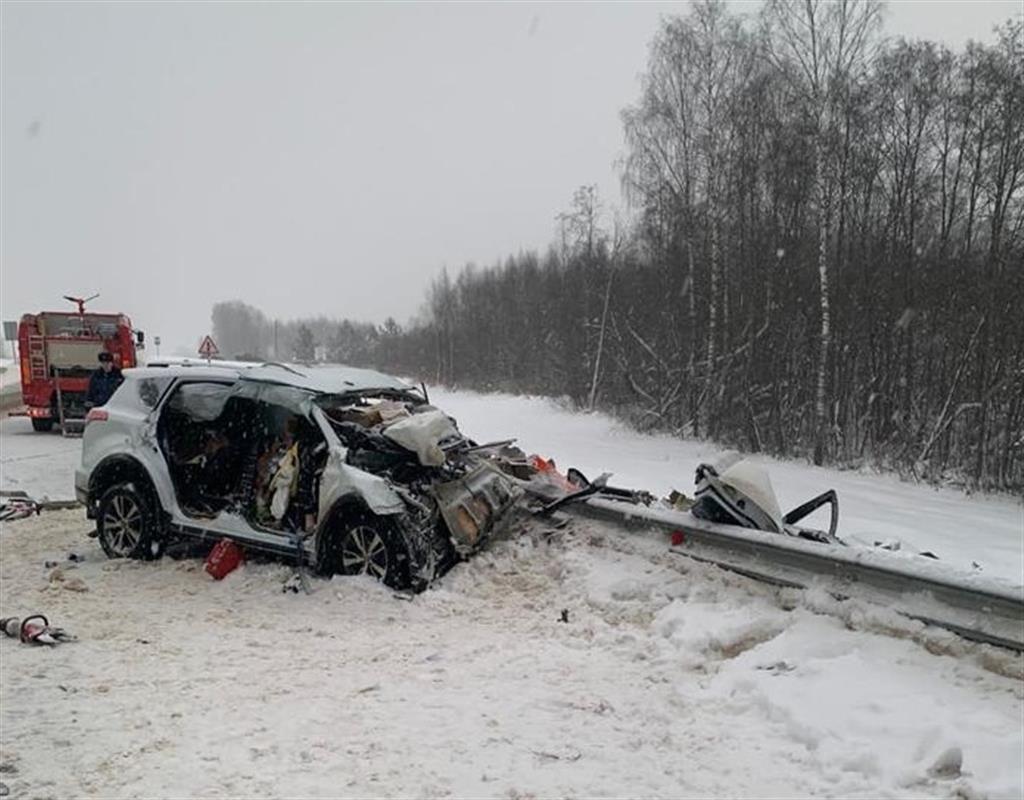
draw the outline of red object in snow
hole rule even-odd
[[[244,560],[242,549],[233,541],[225,538],[219,541],[211,551],[206,561],[205,570],[216,580],[220,580],[238,567]]]
[[[570,482],[566,476],[559,472],[554,459],[545,459],[537,455],[531,455],[530,460],[531,466],[540,474],[545,476],[550,482],[558,487],[565,492],[569,493],[577,491],[581,488]]]
[[[671,535],[671,546],[680,546],[685,544],[685,533],[681,530],[674,530]]]

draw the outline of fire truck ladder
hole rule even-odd
[[[46,375],[46,365],[45,344],[44,337],[40,336],[30,336],[28,341],[29,343],[29,360],[31,376],[32,380],[45,379]]]

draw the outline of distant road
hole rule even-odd
[[[28,417],[8,417],[5,410],[0,421],[0,488],[7,490],[24,490],[36,499],[74,499],[74,470],[80,459],[82,438],[66,438],[58,431],[43,433],[34,431]]]
[[[21,403],[20,388],[20,383],[18,375],[17,365],[11,359],[0,359],[0,410],[5,411]]]

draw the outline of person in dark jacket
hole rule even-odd
[[[114,392],[123,381],[123,376],[120,370],[114,366],[112,354],[104,351],[99,354],[100,367],[91,375],[85,399],[86,407],[90,408],[105,405]]]

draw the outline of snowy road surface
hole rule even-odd
[[[196,561],[114,562],[105,560],[78,510],[5,524],[0,543],[0,616],[41,610],[80,639],[50,651],[0,640],[0,776],[13,797],[370,797],[403,796],[502,797],[1019,797],[1024,788],[1020,724],[1024,705],[1020,657],[958,640],[871,608],[836,606],[825,599],[772,588],[671,555],[658,537],[630,536],[580,521],[554,534],[534,525],[456,568],[435,587],[408,603],[366,578],[317,579],[311,596],[281,593],[290,567],[252,562],[215,584]],[[71,551],[86,559],[53,572],[44,563],[65,560]]]
[[[0,420],[0,488],[7,490],[24,490],[37,499],[74,499],[74,471],[80,460],[81,438],[64,438],[59,431],[45,433],[35,432],[28,418],[3,416]]]
[[[439,585],[408,603],[366,579],[317,580],[312,596],[281,593],[291,568],[275,563],[250,563],[218,584],[207,577],[199,561],[111,562],[104,558],[80,510],[4,524],[0,530],[0,617],[43,611],[81,640],[49,651],[0,640],[0,779],[13,797],[406,796],[660,796],[1020,797],[1024,791],[1024,659],[901,619],[883,609],[758,584],[670,554],[661,537],[632,536],[586,521],[554,533],[533,524],[452,571]],[[975,498],[902,484],[893,479],[768,462],[784,508],[833,485],[841,493],[843,533],[876,531],[963,563],[978,559],[986,572],[1020,579],[1021,507],[1007,499]],[[690,490],[694,464],[718,455],[711,447],[622,431],[601,415],[571,415],[544,401],[435,392],[431,396],[480,441],[517,434],[523,447],[591,472],[614,471],[620,484]],[[81,441],[32,432],[26,419],[0,423],[2,485],[67,498]],[[71,551],[86,558],[80,565],[65,561]]]

